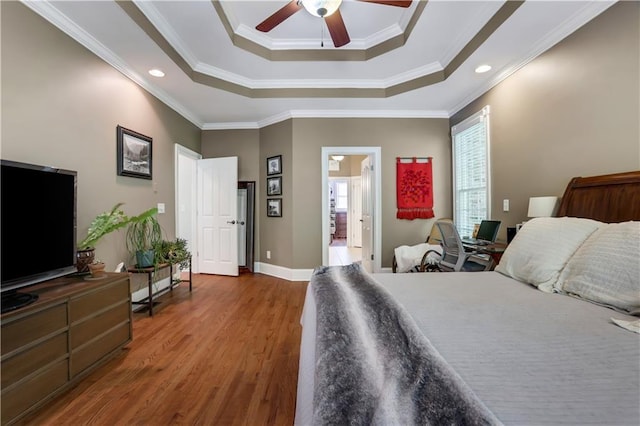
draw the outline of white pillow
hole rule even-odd
[[[560,218],[536,218],[526,222],[509,245],[495,270],[520,281],[528,283],[546,292],[552,292],[561,270],[584,241],[604,223],[593,220],[577,218],[564,217]]]
[[[556,285],[556,289],[597,303],[607,305],[631,313],[640,314],[640,222],[625,222],[605,225],[591,235],[577,251],[564,268]]]

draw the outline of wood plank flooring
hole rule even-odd
[[[74,388],[59,397],[21,424],[34,425],[293,425],[301,328],[299,323],[307,283],[287,281],[264,275],[246,273],[237,278],[194,274],[193,293],[189,293],[187,284],[183,284],[160,299],[161,303],[150,318],[146,313],[134,313],[133,333],[134,339],[123,353],[94,372]]]

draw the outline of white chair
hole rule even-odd
[[[492,260],[489,256],[481,255],[477,251],[466,249],[462,242],[455,226],[449,221],[438,221],[434,224],[439,230],[442,236],[441,244],[443,249],[443,254],[441,259],[438,264],[441,271],[454,272],[467,271],[477,271],[490,270],[492,266]]]

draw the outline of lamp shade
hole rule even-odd
[[[558,201],[558,197],[552,196],[546,196],[542,197],[531,197],[529,200],[528,217],[551,217],[555,212],[556,206]]]

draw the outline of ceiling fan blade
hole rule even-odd
[[[378,4],[391,6],[407,8],[411,5],[412,1],[410,0],[358,0],[364,2],[376,3]]]
[[[302,6],[298,5],[297,0],[291,0],[289,3],[277,11],[262,22],[256,26],[256,29],[263,32],[269,32],[278,25],[302,8]]]
[[[335,47],[340,47],[345,45],[350,42],[350,38],[343,20],[339,9],[329,16],[324,18],[332,39]]]

